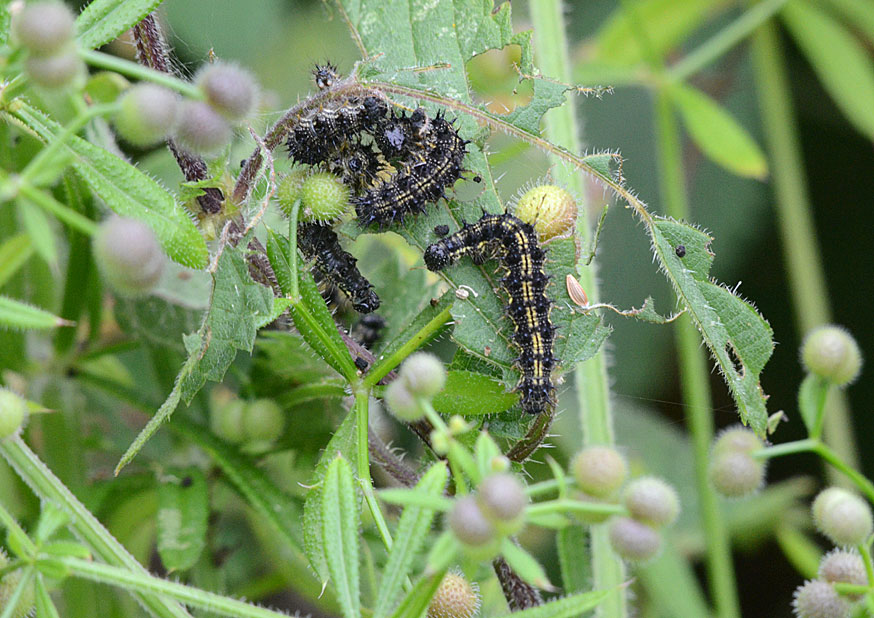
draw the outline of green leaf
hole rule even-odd
[[[701,91],[684,84],[676,84],[668,89],[671,100],[677,108],[692,139],[705,155],[713,161],[734,174],[761,179],[766,178],[768,170],[765,155],[747,131],[720,105]]]
[[[573,593],[582,591],[588,586],[591,579],[591,573],[587,530],[580,523],[561,528],[556,535],[556,545],[562,579],[563,589],[566,593]]]
[[[822,416],[826,410],[824,406],[830,385],[828,382],[812,373],[808,373],[803,380],[799,389],[798,398],[799,411],[810,437],[820,437],[816,434],[822,427]]]
[[[298,287],[301,298],[296,304],[292,303],[289,307],[289,311],[298,330],[314,351],[342,375],[351,381],[356,379],[357,371],[350,354],[338,332],[336,324],[321,295],[304,260],[299,260]],[[267,254],[284,294],[290,294],[290,267],[287,257],[289,252],[289,240],[271,231],[268,237]]]
[[[453,504],[452,500],[441,495],[433,495],[429,493],[422,492],[416,489],[398,488],[393,488],[389,489],[384,489],[377,492],[378,497],[383,501],[387,503],[407,507],[416,507],[444,512],[450,510]]]
[[[654,251],[674,289],[703,338],[718,366],[738,407],[742,421],[763,437],[767,423],[767,412],[764,394],[759,383],[759,375],[773,351],[772,331],[769,325],[753,306],[739,297],[733,292],[709,280],[709,271],[714,257],[709,247],[712,239],[705,233],[687,224],[661,218],[653,218],[650,228]],[[677,257],[674,249],[679,245],[685,245],[686,251],[684,258]]]
[[[207,265],[208,253],[205,241],[187,213],[175,200],[169,192],[157,182],[117,156],[76,136],[71,136],[63,147],[75,154],[74,169],[108,206],[119,215],[139,219],[151,227],[167,253],[174,261],[192,268],[202,268]],[[15,115],[47,142],[63,131],[62,127],[35,108],[23,104],[15,110]]]
[[[74,324],[48,312],[25,303],[5,296],[0,296],[0,328],[21,329],[32,329],[37,330],[54,328],[60,326],[70,326]]]
[[[56,541],[41,545],[40,552],[44,555],[48,555],[60,557],[69,556],[78,557],[84,559],[91,559],[92,555],[90,550],[84,545],[78,542],[70,541]]]
[[[549,581],[544,569],[533,556],[509,539],[504,539],[501,548],[501,552],[508,565],[525,581],[541,589],[551,590],[552,586]]]
[[[436,395],[433,401],[434,408],[442,414],[451,415],[472,416],[498,413],[510,409],[516,402],[519,395],[507,391],[504,384],[490,377],[474,372],[458,370],[452,370],[448,372],[446,385],[442,391]]]
[[[343,611],[345,618],[360,618],[359,545],[359,521],[360,513],[352,471],[347,461],[341,456],[336,456],[328,466],[322,485],[321,507],[322,533],[326,561],[337,595],[337,599]]]
[[[460,544],[450,530],[445,530],[437,538],[431,547],[426,559],[426,572],[436,572],[445,570],[456,561],[456,555],[461,548]]]
[[[394,543],[382,575],[382,579],[374,609],[374,615],[378,618],[387,617],[401,589],[403,583],[430,530],[435,511],[427,507],[410,505],[403,509],[394,537]],[[425,495],[441,498],[448,479],[448,471],[445,462],[437,462],[423,475],[413,491]]]
[[[477,475],[479,479],[483,479],[493,473],[493,464],[495,460],[503,455],[497,444],[488,431],[481,431],[477,437],[474,449],[474,454],[476,462]]]
[[[257,330],[271,321],[274,311],[274,298],[271,290],[253,281],[241,250],[226,244],[220,251],[212,274],[213,286],[210,304],[199,330],[184,338],[185,347],[189,355],[178,375],[173,389],[165,402],[140,433],[123,456],[116,468],[116,473],[133,458],[164,421],[168,419],[181,401],[190,402],[207,380],[220,381],[236,356],[238,350],[252,351]]]
[[[874,44],[874,13],[871,9],[870,0],[820,0],[819,5],[824,4],[830,6],[834,13],[840,14],[843,18],[844,22],[852,27],[866,37],[869,43]]]
[[[499,618],[570,618],[595,608],[613,592],[609,590],[604,591],[596,590],[572,595],[552,601],[536,607],[504,615]]]
[[[817,74],[824,87],[847,118],[858,130],[870,139],[874,139],[874,60],[862,44],[839,23],[812,3],[793,0],[786,4],[781,13],[785,24]]]
[[[142,20],[147,15],[156,10],[163,0],[93,0],[82,12],[76,20],[77,37],[80,44],[85,47],[93,49],[108,43]]]
[[[595,60],[619,66],[626,66],[640,63],[644,60],[643,45],[648,45],[651,51],[662,59],[667,52],[681,44],[706,18],[729,4],[724,0],[641,0],[630,4],[621,4],[605,22],[596,35]],[[634,15],[629,15],[629,11],[634,11]]]
[[[283,542],[296,554],[303,555],[303,541],[298,523],[301,518],[300,508],[288,495],[279,488],[269,476],[248,457],[242,454],[234,447],[217,438],[205,427],[191,422],[184,418],[174,420],[174,427],[202,449],[213,459],[234,487],[243,497],[247,503],[269,523]]]
[[[164,566],[169,572],[189,569],[196,563],[206,543],[207,521],[209,513],[209,495],[205,477],[200,469],[194,467],[182,469],[173,468],[162,471],[158,488],[159,508],[157,520],[157,548]]]
[[[30,257],[33,253],[34,249],[29,234],[25,233],[21,233],[6,239],[0,246],[0,287],[2,287],[21,267]]]
[[[427,609],[430,602],[437,590],[447,570],[443,569],[428,576],[421,578],[410,591],[393,614],[391,618],[421,618]]]
[[[668,616],[707,616],[712,615],[689,560],[685,555],[681,554],[676,543],[666,540],[659,554],[653,561],[641,566],[637,573],[654,607],[659,609],[659,615]]]
[[[329,463],[339,455],[344,455],[348,458],[355,456],[357,443],[356,438],[356,419],[355,414],[349,413],[336,431],[326,447],[316,467],[314,477],[304,503],[303,524],[304,550],[312,568],[322,583],[327,582],[330,575],[326,561],[321,512],[323,482]]]
[[[37,618],[61,618],[49,594],[42,577],[36,577],[34,582],[35,586],[35,600],[36,614]]]
[[[22,198],[16,202],[18,213],[24,228],[29,236],[38,255],[51,267],[57,268],[58,262],[58,256],[54,233],[43,210],[28,200]]]

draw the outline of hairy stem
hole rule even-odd
[[[574,372],[580,419],[585,444],[610,444],[614,442],[605,352],[599,351],[595,356],[575,368]],[[539,65],[544,74],[567,83],[571,76],[565,35],[562,3],[558,0],[539,0],[531,3],[531,14]],[[628,611],[625,592],[621,585],[626,579],[625,567],[620,559],[611,549],[605,525],[591,526],[591,557],[595,588],[614,590],[599,607],[598,615],[611,618],[623,618]],[[549,111],[546,117],[546,136],[548,140],[572,153],[582,152],[580,131],[572,103]],[[566,185],[574,195],[585,196],[583,179],[578,172],[560,164],[560,160],[553,157],[556,167],[553,174],[557,181]],[[578,266],[578,278],[592,303],[600,302],[595,263],[586,267]],[[591,236],[591,226],[585,204],[581,204],[577,222],[577,234],[583,246],[588,246]],[[580,546],[578,560],[587,559],[584,548]]]
[[[815,232],[790,88],[776,25],[769,22],[759,27],[752,40],[752,57],[764,132],[770,157],[774,184],[776,214],[792,298],[797,329],[801,337],[816,326],[830,322],[832,318],[824,272]],[[843,460],[856,469],[860,466],[849,408],[845,396],[837,391],[830,400],[825,415],[824,434],[827,441]],[[832,476],[834,483],[840,477]]]
[[[706,537],[706,560],[710,591],[715,605],[716,615],[722,618],[736,618],[741,616],[732,561],[730,540],[715,492],[708,479],[709,452],[714,430],[707,360],[701,347],[699,334],[687,316],[676,322],[675,335],[679,358],[681,387],[685,404],[686,420],[691,435],[695,465],[696,486],[702,527]],[[689,211],[678,128],[670,99],[662,89],[656,96],[655,115],[659,153],[662,193],[668,215],[678,219],[688,219]]]

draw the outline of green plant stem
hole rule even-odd
[[[684,81],[715,61],[744,39],[749,36],[762,24],[780,10],[787,0],[766,0],[752,6],[734,21],[725,27],[667,70],[667,76],[677,82]]]
[[[182,584],[161,579],[145,573],[134,573],[125,569],[71,557],[67,557],[59,560],[73,575],[96,582],[120,587],[129,590],[137,591],[141,595],[167,597],[190,606],[221,615],[242,618],[287,618],[287,614],[281,613],[253,605],[224,596]]]
[[[78,53],[86,63],[92,66],[117,72],[127,76],[161,85],[176,91],[185,96],[192,99],[202,100],[204,96],[200,89],[188,82],[178,79],[170,74],[158,71],[128,60],[94,50],[82,49]]]
[[[872,563],[872,558],[869,543],[863,543],[856,546],[863,560],[866,571],[867,579],[870,585],[874,584],[874,563]]]
[[[578,513],[586,515],[627,515],[627,510],[622,506],[617,504],[575,501],[576,500],[555,500],[531,505],[526,508],[526,515],[536,516],[555,513]]]
[[[375,364],[363,379],[363,384],[369,388],[374,386],[408,356],[419,347],[450,320],[451,316],[450,308],[447,307],[431,320],[411,338],[393,353]]]
[[[814,327],[832,321],[825,277],[816,237],[792,101],[792,94],[788,81],[776,24],[767,22],[758,29],[752,39],[752,59],[765,138],[771,161],[769,166],[773,174],[776,214],[791,293],[797,330],[802,337]],[[829,403],[825,416],[824,431],[825,439],[846,462],[858,469],[859,460],[847,402],[842,393],[836,393]]]
[[[357,370],[346,347],[338,345],[332,337],[326,332],[302,297],[298,302],[291,305],[292,313],[295,322],[301,320],[318,339],[328,353],[342,370],[343,375],[350,384],[358,384]]]
[[[53,215],[72,228],[91,237],[96,236],[98,226],[95,222],[59,202],[46,192],[23,181],[19,185],[19,191],[21,195]]]
[[[117,541],[87,509],[29,448],[20,437],[0,441],[0,452],[20,477],[42,500],[49,501],[60,507],[71,516],[70,525],[76,535],[90,546],[94,554],[111,565],[123,568],[132,575],[149,577],[146,569]],[[140,602],[153,614],[161,618],[192,618],[182,605],[156,594],[144,592],[137,595]]]
[[[297,303],[300,299],[299,284],[298,257],[297,242],[297,233],[299,210],[301,202],[299,198],[294,201],[289,218],[289,253],[287,257],[289,265],[290,275],[290,284],[289,295],[293,303]]]
[[[370,471],[368,431],[369,427],[369,393],[367,389],[361,388],[355,392],[354,412],[356,416],[357,446],[357,474],[366,501],[383,543],[387,550],[391,550],[393,543],[391,535],[374,493]]]
[[[686,420],[692,440],[696,482],[701,522],[706,538],[706,558],[709,585],[717,617],[734,618],[741,616],[732,561],[730,540],[716,495],[708,480],[709,452],[714,430],[707,361],[700,344],[700,337],[687,315],[677,321],[674,330],[679,359],[681,388],[685,405]],[[655,122],[659,155],[662,194],[667,213],[676,219],[687,219],[689,214],[679,132],[672,104],[666,90],[662,88],[655,95]]]
[[[576,366],[574,372],[578,409],[585,444],[614,444],[609,392],[609,386],[605,353],[600,351],[589,360]],[[572,79],[564,26],[563,7],[560,0],[533,0],[529,6],[534,29],[538,63],[543,75],[568,83]],[[621,587],[627,578],[623,562],[611,549],[606,525],[600,524],[590,527],[592,569],[595,588],[612,591],[598,609],[599,615],[606,618],[624,618],[628,612],[625,590]],[[580,130],[572,103],[547,112],[545,119],[545,134],[548,140],[572,153],[582,152]],[[558,157],[551,157],[556,165],[552,175],[580,199],[585,195],[583,179],[578,172],[563,165]],[[596,268],[594,263],[588,266],[578,265],[577,275],[592,304],[600,301]],[[586,204],[580,203],[576,226],[576,232],[582,246],[589,246],[592,234]],[[581,546],[577,557],[581,560],[585,559],[585,550]]]
[[[765,448],[753,453],[754,457],[766,459],[805,452],[813,452],[830,464],[835,471],[845,476],[850,481],[864,494],[870,502],[874,505],[874,483],[841,458],[834,450],[820,440],[811,438],[781,444]]]

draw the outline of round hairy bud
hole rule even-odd
[[[810,580],[795,590],[793,602],[793,609],[797,618],[850,618],[850,606],[846,599],[842,598],[830,583],[817,580]]]
[[[831,325],[826,325],[815,328],[808,334],[802,346],[801,355],[804,367],[812,373],[837,386],[843,386],[852,382],[859,374],[862,364],[862,356],[857,342],[847,330],[839,326]]]
[[[144,223],[135,219],[112,216],[101,224],[94,240],[94,246],[96,261],[105,278],[116,291],[127,296],[138,296],[146,294],[152,290],[160,279],[165,263],[165,256],[152,230]]]
[[[10,436],[17,432],[23,425],[27,417],[27,405],[24,399],[15,393],[9,390],[0,388],[0,439]]]
[[[627,486],[624,496],[624,503],[633,518],[657,528],[673,523],[679,515],[680,509],[679,498],[675,489],[663,480],[655,477],[644,477],[633,481]]]
[[[474,618],[480,606],[480,600],[479,589],[476,583],[471,583],[461,574],[449,572],[444,577],[430,602],[427,612],[427,618]]]
[[[398,419],[405,422],[414,422],[420,420],[424,415],[424,411],[414,395],[409,390],[406,383],[400,379],[396,379],[386,388],[385,395],[385,401],[388,406],[390,412]]]
[[[294,203],[301,198],[301,192],[304,181],[312,172],[309,169],[301,168],[296,168],[281,178],[278,183],[277,188],[276,195],[280,209],[286,217],[290,217]],[[299,216],[304,207],[299,207]]]
[[[61,2],[36,2],[27,4],[15,20],[13,25],[16,38],[21,45],[30,51],[31,55],[47,56],[56,54],[71,42],[73,36],[75,19],[69,8]]]
[[[176,137],[180,144],[187,150],[193,153],[204,155],[213,155],[229,144],[232,138],[232,129],[226,120],[208,104],[202,101],[186,100],[180,105],[179,120]]]
[[[66,86],[84,71],[84,64],[73,47],[69,46],[64,50],[57,54],[49,56],[41,56],[31,55],[25,61],[25,69],[32,82],[45,88],[56,89]]]
[[[402,365],[400,371],[400,379],[405,382],[410,392],[415,396],[429,399],[442,390],[446,382],[446,371],[442,362],[432,354],[424,352],[416,352],[407,358]]]
[[[511,473],[497,473],[486,477],[477,488],[476,498],[479,506],[484,515],[494,523],[502,534],[512,534],[518,531],[524,523],[524,510],[528,502],[522,483]]]
[[[114,119],[114,123],[119,135],[132,145],[143,148],[151,146],[163,141],[175,130],[178,115],[179,99],[175,93],[159,85],[143,82],[132,87],[124,93],[119,102],[120,108]]]
[[[466,495],[456,499],[454,506],[449,515],[449,526],[456,538],[465,546],[479,548],[492,544],[497,538],[495,527],[484,515],[474,495]]]
[[[541,242],[560,236],[566,235],[573,229],[577,215],[577,204],[571,194],[563,188],[553,185],[540,185],[530,189],[523,194],[517,203],[514,213],[521,220],[533,224]]]
[[[648,525],[628,517],[617,517],[610,523],[609,534],[610,543],[616,553],[624,559],[631,562],[644,562],[654,557],[660,548],[661,541],[659,533]]]
[[[21,569],[17,569],[0,577],[0,608],[6,609],[9,601],[17,589],[21,580],[23,571]],[[16,607],[11,614],[11,618],[26,618],[33,615],[33,610],[35,602],[35,596],[32,584],[27,586],[18,600]],[[8,557],[2,549],[0,549],[0,569],[6,567],[9,563]]]
[[[842,546],[858,545],[864,542],[874,529],[874,523],[870,506],[860,497],[844,489],[836,487],[829,487],[818,494],[812,506],[812,512],[815,523],[820,531],[837,545]]]
[[[854,551],[835,549],[824,556],[820,563],[818,571],[818,578],[831,583],[845,583],[864,586],[869,584],[864,563],[859,554]]]
[[[249,72],[235,65],[220,62],[214,64],[206,65],[195,78],[195,82],[204,93],[209,104],[218,112],[233,122],[238,122],[248,116],[254,109],[257,97],[257,86],[255,80]]]
[[[751,453],[764,447],[763,441],[751,430],[740,425],[734,425],[721,431],[713,443],[712,454],[715,457],[724,453]]]
[[[570,466],[579,488],[586,493],[595,497],[605,497],[614,493],[624,482],[628,474],[628,468],[624,458],[619,452],[608,446],[595,445],[587,447],[575,455]]]
[[[748,496],[762,487],[765,477],[766,464],[764,460],[759,460],[744,452],[724,452],[712,456],[708,470],[709,478],[715,490],[726,497],[737,498]]]
[[[300,194],[301,203],[300,216],[302,220],[325,222],[333,221],[343,216],[350,207],[349,198],[349,188],[336,176],[327,172],[318,172],[306,176],[301,183]]]
[[[281,409],[277,403],[271,399],[259,399],[248,403],[245,407],[243,422],[243,430],[247,441],[255,441],[272,443],[281,435],[285,427],[285,419]]]
[[[246,441],[246,435],[244,429],[244,419],[246,411],[246,402],[235,398],[221,403],[213,403],[210,407],[210,427],[213,433],[229,443],[236,444]]]

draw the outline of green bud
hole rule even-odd
[[[624,482],[628,474],[628,468],[625,460],[619,452],[608,446],[595,445],[587,447],[578,453],[573,459],[570,467],[579,488],[586,493],[595,497],[605,497],[614,493]]]
[[[61,2],[34,2],[26,5],[19,15],[14,19],[13,28],[17,41],[33,55],[48,56],[57,54],[72,41],[75,19],[69,8]]]
[[[861,352],[856,341],[848,331],[840,326],[831,325],[819,326],[810,332],[803,343],[801,352],[802,362],[807,370],[837,386],[844,386],[854,381],[860,372],[862,364],[862,357]]]
[[[179,97],[167,88],[149,83],[141,83],[130,88],[122,96],[119,103],[120,108],[114,120],[117,131],[125,140],[135,146],[144,148],[166,140],[176,127],[179,103]]]
[[[530,189],[523,194],[516,205],[514,214],[521,220],[533,224],[541,242],[569,234],[573,228],[577,217],[577,207],[576,202],[569,192],[562,188],[554,185],[540,185]]]

